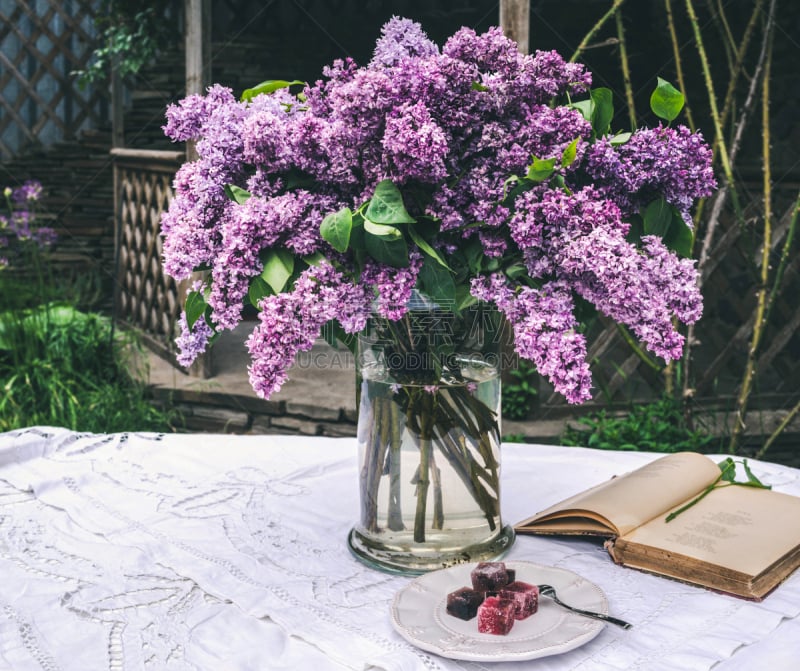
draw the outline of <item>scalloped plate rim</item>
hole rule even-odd
[[[540,600],[540,611],[526,620],[517,621],[507,637],[478,633],[476,619],[465,622],[445,613],[446,597],[449,592],[470,584],[469,574],[477,563],[466,563],[420,575],[395,594],[390,610],[393,627],[404,639],[416,647],[455,660],[488,662],[523,661],[564,653],[584,645],[595,638],[606,627],[604,622],[581,616],[562,608],[546,598]],[[572,605],[608,614],[608,602],[604,593],[598,586],[570,570],[527,561],[505,560],[504,564],[517,570],[517,579],[527,582],[554,585],[563,600]]]

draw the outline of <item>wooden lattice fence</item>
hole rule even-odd
[[[165,274],[162,267],[162,240],[160,234],[160,214],[167,209],[172,198],[172,180],[177,169],[185,158],[185,153],[176,151],[153,151],[126,149],[113,149],[116,188],[117,232],[117,266],[115,294],[116,317],[118,321],[136,328],[154,350],[168,358],[173,349],[177,320],[181,311],[179,287],[173,279]]]
[[[107,91],[89,86],[82,90],[76,86],[73,71],[85,69],[97,43],[92,18],[98,4],[97,0],[0,0],[0,155],[4,160],[17,155],[26,148],[72,138],[82,129],[99,127],[107,121],[109,110]]]

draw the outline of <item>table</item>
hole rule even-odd
[[[794,574],[762,603],[753,603],[614,565],[599,543],[520,536],[507,557],[567,568],[594,582],[607,594],[611,612],[635,624],[629,632],[608,625],[590,643],[564,654],[525,663],[460,663],[420,651],[396,634],[389,619],[389,605],[395,593],[411,580],[368,569],[351,557],[344,540],[357,512],[355,439],[288,436],[81,434],[58,428],[36,427],[0,434],[0,669],[98,671],[152,669],[160,671],[298,669],[391,671],[534,668],[538,671],[632,669],[647,671],[796,669],[800,652],[800,574]],[[504,521],[513,523],[562,498],[657,457],[652,453],[614,452],[540,445],[503,445],[502,502]],[[777,490],[800,495],[800,470],[753,460],[752,469]]]

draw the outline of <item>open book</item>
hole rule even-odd
[[[667,523],[666,516],[695,498],[719,477],[720,469],[714,461],[698,453],[682,452],[662,457],[634,471],[612,479],[557,504],[519,523],[515,528],[519,534],[570,534],[603,536],[607,538],[606,547],[616,563],[755,600],[761,600],[800,564],[800,498],[768,490],[736,485],[720,486]]]

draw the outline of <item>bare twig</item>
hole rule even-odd
[[[588,46],[591,41],[597,33],[625,2],[625,0],[614,0],[612,7],[598,20],[585,36],[569,60],[569,62],[574,62]]]
[[[693,31],[707,90],[711,115],[716,135],[714,145],[718,147],[721,162],[726,182],[730,185],[734,184],[733,170],[726,144],[724,135],[708,59],[701,30],[692,0],[686,0],[686,8]],[[732,188],[730,190],[732,202],[738,219],[741,223],[743,218],[741,209],[736,191]]]
[[[800,193],[799,191],[793,206],[788,230],[786,236],[770,294],[767,301],[765,322],[769,322],[770,315],[782,281],[783,275],[788,263],[790,250],[793,243],[798,217],[800,213]]]
[[[668,26],[673,53],[673,58],[675,63],[677,80],[680,90],[685,93],[687,89],[685,83],[683,68],[683,62],[680,55],[680,48],[677,36],[672,8],[672,0],[665,0],[665,9],[667,17]],[[687,100],[684,109],[689,127],[694,132],[696,128],[693,118],[689,101]]]
[[[743,69],[744,60],[747,53],[754,30],[761,15],[764,0],[757,0],[756,4],[741,39],[733,72],[728,81],[728,86],[720,115],[720,122],[722,127],[726,126],[728,117],[733,107],[736,92]],[[701,221],[705,204],[705,200],[701,200],[696,209],[694,220],[697,225]],[[712,148],[712,161],[715,161],[718,153],[718,148],[715,144]],[[734,149],[732,145],[730,163],[735,166]],[[759,78],[755,76],[751,78],[751,88],[755,89],[754,79],[756,82]],[[737,128],[743,128],[745,124],[738,123]],[[763,64],[763,57],[758,61]]]
[[[768,297],[767,290],[769,279],[769,259],[771,248],[772,222],[772,210],[771,157],[770,146],[771,138],[769,118],[770,75],[771,71],[775,0],[772,0],[765,30],[768,49],[764,75],[762,79],[762,142],[763,168],[763,198],[764,212],[763,235],[764,236],[761,263],[760,284],[757,291],[757,300],[753,332],[744,373],[737,401],[736,417],[729,446],[729,453],[736,453],[740,439],[745,427],[745,419],[748,402],[756,369],[756,359],[762,335],[764,331]]]
[[[617,35],[619,40],[621,65],[624,81],[624,87],[631,127],[634,130],[637,126],[637,117],[635,107],[634,98],[627,52],[622,13],[621,11],[616,11],[615,16]]]
[[[734,137],[731,144],[730,157],[731,163],[735,163],[752,112],[756,105],[758,85],[763,73],[768,53],[768,41],[765,33],[754,74],[750,81],[748,92],[737,122]],[[707,223],[698,260],[699,280],[701,284],[706,276],[706,266],[708,262],[712,245],[723,209],[727,201],[728,195],[734,192],[735,185],[726,180],[714,197],[711,211]],[[689,387],[691,380],[689,373],[691,362],[691,349],[694,342],[695,325],[690,325],[687,334],[687,346],[685,350],[683,360],[684,364],[683,393],[684,397],[689,396]],[[769,11],[773,13],[776,0],[772,0]],[[754,12],[754,18],[760,10],[761,0],[759,0],[759,5]],[[741,50],[739,56],[744,56]]]
[[[798,413],[800,413],[800,400],[792,409],[791,409],[769,437],[764,444],[755,455],[755,459],[761,459],[774,442],[786,428]]]

